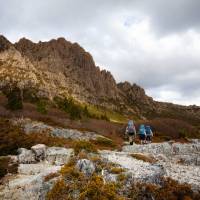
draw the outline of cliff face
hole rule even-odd
[[[102,71],[96,66],[91,55],[82,48],[76,43],[73,44],[67,41],[63,38],[59,38],[56,40],[52,40],[48,42],[44,42],[34,43],[26,39],[22,39],[17,43],[15,43],[15,47],[24,57],[28,58],[35,67],[42,75],[42,76],[48,84],[47,90],[51,96],[61,95],[65,93],[73,96],[79,100],[96,104],[100,104],[99,100],[108,98],[115,99],[119,98],[118,93],[118,89],[114,79],[110,73],[104,70]]]
[[[95,64],[92,56],[76,43],[72,43],[62,38],[54,39],[47,42],[40,42],[36,43],[24,38],[20,39],[17,43],[13,44],[7,40],[4,36],[0,36],[0,89],[5,89],[14,87],[18,87],[22,89],[33,89],[37,96],[52,99],[56,96],[71,96],[79,101],[96,105],[99,105],[110,109],[119,111],[123,113],[135,115],[139,117],[144,117],[169,116],[172,112],[176,119],[178,113],[178,115],[184,116],[186,112],[188,118],[195,118],[200,123],[200,111],[199,107],[192,107],[180,106],[172,104],[156,102],[150,97],[148,97],[143,89],[135,84],[132,85],[127,82],[117,84],[111,73],[105,70],[101,70]]]

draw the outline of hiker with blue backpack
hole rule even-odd
[[[148,125],[145,126],[146,134],[146,141],[147,143],[151,143],[153,135],[153,133],[150,126]]]
[[[126,134],[128,135],[129,139],[130,145],[133,145],[134,140],[136,136],[136,131],[134,123],[131,119],[130,121],[129,119],[128,124],[126,128]]]
[[[146,142],[146,132],[145,125],[141,124],[139,128],[139,137],[141,144],[145,144]]]

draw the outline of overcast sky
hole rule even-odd
[[[68,41],[77,42],[93,55],[96,64],[102,68],[111,71],[117,82],[128,80],[132,83],[136,83],[145,88],[147,94],[157,100],[189,105],[194,104],[200,105],[200,0],[0,0],[0,32],[6,37],[13,42],[17,41],[22,37],[28,38],[36,42],[40,40],[44,41],[59,37],[65,37]]]

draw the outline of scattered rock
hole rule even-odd
[[[18,154],[19,152],[18,159],[19,163],[27,164],[34,163],[36,162],[35,155],[31,150],[28,150],[24,148],[20,148],[19,150],[18,148]]]
[[[94,173],[95,169],[95,166],[93,162],[87,159],[81,159],[80,161],[79,159],[76,165],[76,168],[80,171],[84,173],[86,176],[90,176]]]
[[[70,158],[73,154],[73,149],[68,149],[60,147],[49,147],[46,152],[46,160],[51,164],[59,165],[63,165],[68,162]]]
[[[46,155],[46,145],[42,144],[38,144],[36,145],[31,147],[31,149],[35,155],[35,157],[37,161],[41,161],[45,159]]]

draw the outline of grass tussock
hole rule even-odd
[[[98,137],[94,142],[97,146],[101,146],[105,147],[114,148],[117,146],[115,142],[113,140],[103,137]]]
[[[112,167],[110,171],[112,174],[120,174],[124,172],[126,171],[123,169],[124,168],[119,167]]]
[[[130,156],[136,159],[141,160],[145,162],[147,162],[152,163],[152,164],[157,162],[157,160],[151,156],[150,155],[146,155],[138,153],[133,153],[135,154],[130,154]]]
[[[75,141],[73,145],[74,150],[75,154],[76,155],[77,155],[83,150],[87,152],[88,153],[97,153],[98,151],[96,147],[93,143],[89,141],[82,140],[80,141]]]
[[[46,177],[45,175],[44,182],[46,182],[50,181],[50,180],[60,176],[60,174],[58,173],[52,173],[48,174]]]

